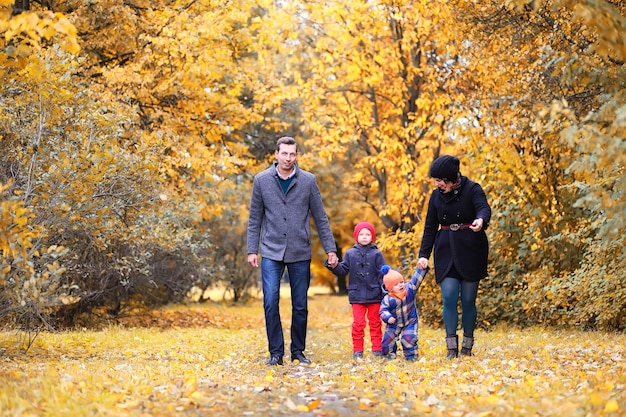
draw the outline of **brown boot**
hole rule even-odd
[[[456,335],[447,335],[446,338],[446,345],[448,350],[447,351],[446,359],[453,359],[458,357],[458,336]]]
[[[469,337],[464,335],[462,342],[462,347],[460,352],[460,356],[472,356],[471,352],[473,347],[474,341],[474,337]]]

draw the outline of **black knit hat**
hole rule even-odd
[[[458,158],[453,156],[447,155],[442,155],[433,161],[430,167],[429,177],[436,178],[449,181],[456,181],[458,175],[460,171],[460,162]]]

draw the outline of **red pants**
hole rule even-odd
[[[352,329],[353,351],[356,352],[363,352],[364,348],[364,338],[366,323],[366,316],[370,329],[370,335],[372,347],[372,351],[382,351],[382,323],[379,314],[380,303],[370,303],[368,304],[352,304],[353,320]]]

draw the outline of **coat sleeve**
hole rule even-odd
[[[487,229],[489,225],[491,216],[491,209],[488,203],[486,195],[483,189],[479,184],[475,183],[473,187],[472,198],[472,203],[475,209],[476,214],[476,218],[483,218],[483,230]]]
[[[415,291],[420,287],[424,279],[430,268],[428,267],[424,270],[417,268],[408,284],[407,285]]]
[[[436,235],[439,228],[439,222],[437,214],[437,210],[434,204],[434,193],[439,191],[434,190],[431,194],[428,205],[427,214],[425,220],[422,240],[418,256],[429,259],[433,249],[433,248]]]
[[[264,211],[264,205],[261,191],[257,176],[254,177],[250,201],[248,222],[247,229],[247,246],[246,250],[247,254],[257,254],[259,250],[260,233]]]
[[[315,176],[313,176],[312,180],[309,204],[310,211],[313,218],[318,235],[326,253],[337,252],[337,250],[334,237],[331,230],[330,225],[323,203],[321,195]]]
[[[389,302],[390,298],[389,296],[385,296],[381,302],[381,305],[379,311],[379,315],[382,321],[386,323],[388,322],[389,318],[393,317],[394,316],[390,311],[390,306]]]
[[[383,253],[379,251],[379,252],[376,257],[375,266],[377,273],[377,278],[378,286],[382,288],[383,284],[383,276],[384,276],[381,270],[382,266],[386,265],[387,264],[384,257]]]
[[[343,258],[337,265],[335,268],[331,268],[328,264],[328,260],[325,260],[325,266],[334,274],[338,276],[344,276],[349,274],[350,268],[350,263],[352,258],[350,249],[345,254]]]

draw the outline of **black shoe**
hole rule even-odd
[[[276,355],[271,355],[269,359],[266,363],[266,365],[271,366],[279,365],[283,365],[283,360],[282,356]]]
[[[465,347],[463,347],[460,352],[460,356],[472,356],[472,354],[471,349],[469,349]]]
[[[447,352],[446,359],[451,359],[458,358],[458,349],[449,349]]]
[[[302,364],[311,364],[312,362],[307,358],[306,358],[302,352],[297,352],[299,353],[292,353],[291,359],[292,361],[293,362],[297,360]]]

